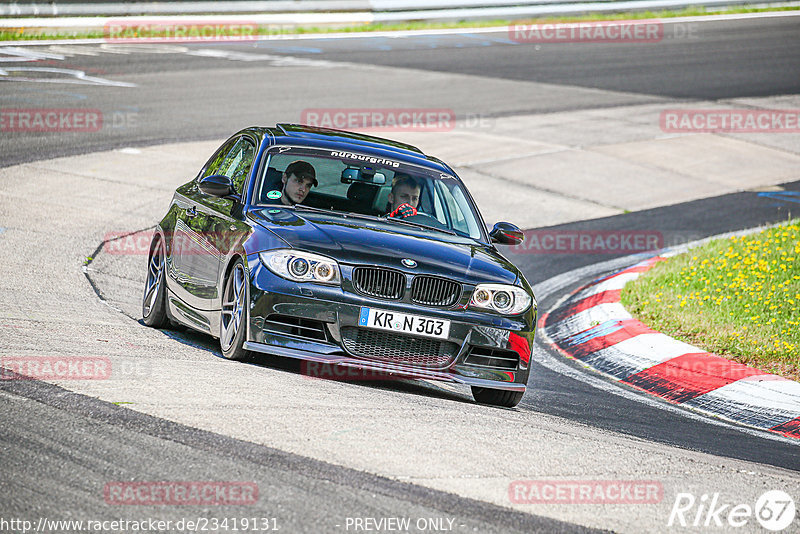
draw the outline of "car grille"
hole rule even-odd
[[[441,340],[417,338],[355,327],[345,327],[341,329],[343,343],[346,350],[356,356],[369,359],[395,363],[434,368],[445,368],[454,360],[459,348],[457,344]]]
[[[405,275],[401,272],[383,268],[363,267],[354,268],[353,275],[353,284],[355,289],[359,292],[365,295],[374,297],[397,300],[401,298],[405,285]]]
[[[412,301],[419,304],[433,306],[450,306],[456,303],[459,299],[461,295],[461,285],[453,281],[441,278],[426,276],[417,276],[412,280],[411,297]]]

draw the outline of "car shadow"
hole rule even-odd
[[[181,343],[213,354],[218,357],[222,358],[219,348],[219,344],[217,340],[209,335],[180,326],[170,325],[158,329],[163,335]],[[143,319],[140,318],[135,321],[146,328],[150,328],[144,323]]]
[[[243,365],[253,365],[302,376],[310,380],[317,380],[341,383],[354,386],[413,395],[430,398],[435,398],[469,404],[476,404],[467,386],[455,386],[464,389],[463,393],[444,388],[425,380],[402,378],[358,379],[323,376],[310,376],[304,367],[305,361],[296,359],[251,352],[251,357],[247,362],[236,362]],[[189,328],[170,326],[159,329],[161,333],[170,338],[181,343],[211,354],[220,359],[225,359],[220,351],[218,340],[207,334],[195,331]],[[137,319],[138,324],[145,325],[142,319]],[[347,373],[335,373],[340,376]]]
[[[343,378],[310,375],[303,360],[257,353],[251,353],[251,359],[246,363],[257,366],[291,373],[302,376],[307,379],[341,383],[354,386],[402,393],[475,404],[469,392],[463,394],[445,389],[421,380],[403,378],[355,379],[347,377],[345,373],[340,374]],[[339,369],[352,369],[340,367]],[[217,351],[218,356],[223,356]]]

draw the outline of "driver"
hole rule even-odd
[[[284,205],[295,205],[303,202],[309,193],[312,186],[317,186],[318,182],[315,176],[315,168],[309,163],[302,160],[298,160],[289,164],[282,175],[283,190],[281,196],[281,200]]]
[[[417,214],[417,208],[420,198],[421,190],[421,186],[417,180],[409,175],[404,173],[397,173],[395,175],[391,191],[388,196],[389,206],[389,217],[406,218]]]

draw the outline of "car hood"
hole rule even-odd
[[[476,243],[472,240],[435,231],[415,228],[389,221],[359,218],[332,213],[311,212],[281,208],[265,208],[251,211],[251,215],[258,224],[272,232],[293,248],[319,253],[350,265],[379,265],[413,273],[425,273],[456,279],[469,283],[493,282],[514,284],[518,277],[518,269],[491,247]],[[412,269],[402,264],[403,258],[417,262],[417,266]]]

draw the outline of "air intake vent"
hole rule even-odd
[[[387,299],[397,300],[402,297],[405,284],[405,275],[401,272],[388,269],[368,267],[359,267],[354,269],[353,274],[353,284],[356,291],[365,295],[375,297]]]
[[[367,359],[432,368],[446,368],[452,363],[459,349],[458,344],[438,340],[417,338],[355,327],[345,327],[341,329],[344,348],[355,356]]]
[[[412,282],[412,292],[411,300],[416,303],[424,305],[435,306],[451,306],[457,302],[461,295],[461,285],[456,282],[442,278],[426,276],[416,276]]]
[[[291,335],[308,339],[326,341],[327,339],[325,327],[323,322],[304,318],[277,314],[274,314],[267,317],[264,323],[264,331],[274,333]]]
[[[465,360],[465,364],[480,367],[496,369],[505,369],[512,370],[516,369],[519,359],[519,355],[514,351],[502,349],[481,347],[472,347],[470,352]]]

